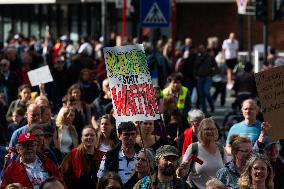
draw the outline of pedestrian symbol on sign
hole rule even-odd
[[[153,24],[151,23],[156,24],[156,23],[159,24],[163,24],[167,23],[167,21],[164,16],[157,3],[154,3],[144,20],[143,22],[146,23]]]

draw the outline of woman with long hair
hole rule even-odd
[[[74,189],[82,188],[87,189],[91,189],[96,188],[97,182],[97,177],[96,175],[99,168],[99,164],[97,148],[95,147],[96,139],[96,130],[92,127],[88,126],[83,128],[82,132],[82,136],[81,140],[82,142],[77,148],[73,148],[71,152],[65,157],[60,167],[60,172],[64,175],[65,181],[69,187],[67,188]]]
[[[135,188],[133,189],[139,188],[139,184],[135,185],[138,181],[146,176],[150,176],[154,173],[155,165],[155,160],[153,152],[151,149],[144,148],[140,150],[137,156],[137,160],[135,168],[133,173],[130,177],[128,181],[123,185],[123,188],[127,189],[128,188]],[[135,186],[137,187],[134,187]]]
[[[119,142],[116,132],[115,118],[111,115],[110,114],[106,114],[102,116],[99,121],[100,124],[99,129],[97,142],[96,147],[98,149],[99,153],[99,160],[101,160],[105,153],[110,150],[114,148],[117,143]]]
[[[73,102],[72,106],[75,110],[75,115],[74,124],[78,134],[80,139],[80,137],[82,129],[85,125],[89,125],[91,122],[91,110],[89,106],[81,99],[82,95],[82,91],[79,84],[72,84],[74,85],[70,86],[67,92],[67,95],[70,96],[74,97],[75,101]]]
[[[56,147],[60,150],[63,156],[63,157],[70,152],[73,147],[77,147],[78,143],[78,135],[76,130],[73,124],[73,121],[75,117],[75,112],[73,108],[69,107],[62,107],[60,110],[56,119],[56,128],[54,134],[54,143]]]
[[[215,177],[217,171],[224,166],[224,162],[226,161],[226,156],[224,152],[225,150],[223,146],[217,142],[219,134],[218,135],[218,130],[213,119],[211,118],[205,118],[200,122],[198,134],[198,142],[190,144],[187,149],[183,157],[182,163],[177,170],[178,176],[185,178],[192,188],[205,188],[205,184],[211,177]],[[197,148],[197,153],[194,153],[194,148]],[[190,164],[194,161],[193,165]]]
[[[153,134],[154,130],[154,121],[150,120],[146,120],[142,122],[141,129],[141,134],[137,135],[136,142],[136,143],[142,147],[143,147],[142,142],[143,139],[144,148],[152,148],[155,152],[159,147],[164,145],[164,143],[161,138],[162,137]]]
[[[274,175],[273,173],[273,169],[269,161],[264,155],[260,154],[254,154],[248,161],[245,168],[244,172],[241,174],[239,182],[240,184],[240,189],[273,189],[274,187],[273,179]]]

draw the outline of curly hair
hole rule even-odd
[[[239,181],[240,189],[248,189],[252,187],[252,177],[251,175],[253,166],[257,160],[263,161],[266,165],[267,167],[267,171],[268,175],[265,181],[265,185],[267,189],[273,189],[274,187],[273,179],[274,177],[273,173],[273,169],[269,161],[264,155],[260,154],[256,153],[258,154],[255,154],[248,160],[244,171],[241,175]]]

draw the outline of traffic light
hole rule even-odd
[[[255,3],[255,8],[256,20],[262,21],[263,22],[267,22],[268,20],[268,0],[256,0]]]
[[[280,20],[283,15],[282,7],[284,3],[284,0],[273,0],[272,5],[272,19],[273,21]]]

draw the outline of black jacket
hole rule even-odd
[[[105,160],[105,172],[110,171],[118,173],[119,159],[119,152],[121,148],[121,143],[117,144],[115,148],[109,151],[105,154],[106,159]],[[141,149],[141,147],[137,144],[135,144],[135,152],[138,153]]]

